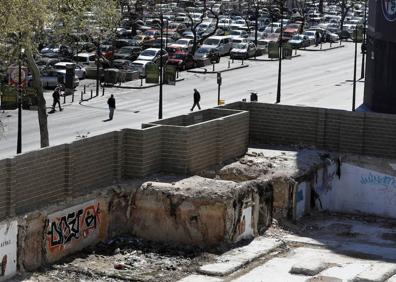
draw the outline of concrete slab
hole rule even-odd
[[[343,282],[354,281],[353,279],[359,274],[367,269],[369,269],[370,265],[371,264],[357,263],[352,263],[342,266],[338,266],[332,267],[324,271],[317,276],[314,277],[306,280],[308,282],[331,281],[338,281]]]
[[[312,276],[316,275],[327,268],[328,266],[329,265],[320,260],[305,259],[293,265],[290,271],[290,273],[295,274],[299,274],[303,275]]]
[[[396,264],[384,263],[377,263],[373,265],[372,265],[367,269],[359,274],[353,281],[356,282],[382,282],[396,274]]]
[[[223,280],[219,278],[206,276],[204,275],[190,275],[178,281],[179,282],[222,282]]]
[[[269,253],[279,247],[284,243],[279,240],[271,238],[259,237],[252,241],[249,245],[231,250],[218,257],[215,263],[210,264],[200,267],[199,272],[205,274],[216,276],[222,276],[227,275],[239,269],[243,266],[256,259]]]

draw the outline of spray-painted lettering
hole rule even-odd
[[[361,184],[366,185],[378,185],[387,188],[395,188],[396,190],[396,178],[392,176],[390,176],[374,174],[370,172],[370,173],[367,174],[369,175],[361,176]]]
[[[87,237],[93,232],[97,229],[99,222],[99,212],[100,214],[99,202],[95,205],[90,205],[84,208],[79,209],[71,212],[66,215],[48,221],[48,228],[47,235],[48,245],[50,249],[58,247],[62,247],[74,240],[78,240],[83,239]]]

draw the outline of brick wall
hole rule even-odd
[[[65,145],[61,145],[37,151],[19,155],[15,158],[13,167],[15,180],[12,186],[15,191],[16,213],[20,214],[32,209],[37,208],[50,203],[55,203],[64,200],[66,195],[65,190]]]
[[[142,125],[142,130],[126,129],[97,136],[82,139],[74,142],[19,155],[11,159],[0,160],[0,220],[15,214],[20,214],[62,201],[66,201],[74,196],[87,193],[95,189],[108,186],[123,179],[141,178],[154,173],[160,172],[184,174],[193,173],[236,156],[242,155],[247,149],[248,132],[248,112],[223,109],[210,109],[204,111]]]
[[[297,145],[303,145],[316,146],[317,148],[341,152],[366,155],[379,157],[396,158],[396,146],[393,144],[396,139],[396,116],[394,115],[365,112],[354,112],[330,109],[307,107],[301,107],[282,105],[259,103],[248,103],[239,102],[224,106],[227,108],[242,110],[248,110],[250,113],[249,131],[250,129],[250,143],[256,144]]]
[[[8,160],[3,160],[1,161],[0,162],[0,218],[3,218],[7,216],[9,205],[10,204],[8,191],[9,189],[7,165]]]

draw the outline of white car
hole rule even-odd
[[[174,48],[181,48],[186,49],[190,51],[192,50],[193,44],[193,39],[186,38],[182,38],[173,43],[167,47]]]
[[[233,30],[228,34],[233,38],[231,39],[237,38],[241,38],[239,37],[246,38],[248,37],[248,33],[246,31],[242,30]]]
[[[160,57],[161,50],[158,48],[149,48],[141,52],[137,59],[138,60],[149,61],[155,63],[159,63],[160,59],[161,55]],[[163,61],[164,63],[165,64],[168,58],[168,53],[164,50],[162,50]]]
[[[69,62],[59,62],[54,65],[54,69],[58,70],[65,73],[68,65],[73,66],[74,66],[75,71],[75,75],[80,79],[85,79],[86,75],[86,69],[80,65]]]
[[[132,62],[131,65],[134,70],[138,71],[138,72],[141,77],[145,77],[146,74],[145,69],[147,64],[151,63],[150,61],[142,60],[136,60]]]

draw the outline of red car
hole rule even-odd
[[[171,54],[168,60],[167,64],[176,66],[178,70],[184,70],[188,69],[193,68],[196,66],[196,63],[194,59],[193,58],[192,54],[186,52],[180,51],[176,51],[175,53]]]

